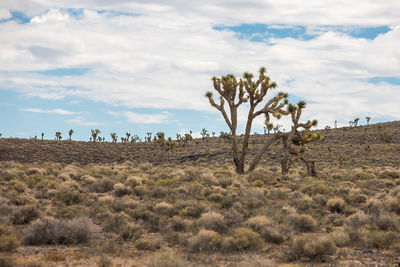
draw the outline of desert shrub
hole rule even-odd
[[[6,252],[11,251],[20,246],[20,242],[19,242],[14,234],[12,234],[9,227],[0,224],[0,252]]]
[[[383,211],[385,210],[385,208],[381,200],[374,198],[372,198],[368,200],[365,205],[365,209],[369,214],[378,215]]]
[[[331,212],[343,213],[345,209],[346,205],[344,200],[342,198],[334,197],[336,198],[332,198],[327,201],[327,204],[326,204]]]
[[[11,220],[13,224],[28,224],[39,217],[39,211],[37,207],[32,205],[28,205],[30,206],[25,206],[19,207],[16,209],[12,215]]]
[[[170,215],[173,211],[173,207],[172,205],[168,203],[163,201],[164,202],[157,203],[155,207],[155,211],[157,214],[164,215]]]
[[[375,178],[373,174],[371,173],[360,171],[352,175],[353,179],[358,180],[367,180]]]
[[[398,215],[400,215],[400,196],[396,197],[390,198],[389,199],[388,201],[390,210]]]
[[[178,216],[174,216],[171,221],[171,226],[174,231],[179,231],[177,232],[185,231],[187,230],[189,226],[187,221]]]
[[[27,245],[40,245],[45,244],[49,245],[56,244],[74,244],[87,242],[92,235],[98,231],[98,227],[94,225],[89,218],[76,218],[69,221],[60,221],[56,219],[47,217],[48,218],[39,219],[32,223],[23,233],[23,243]]]
[[[14,259],[11,257],[6,257],[0,256],[0,266],[3,267],[14,267],[16,265]]]
[[[400,178],[400,172],[398,171],[394,171],[386,170],[381,172],[380,172],[378,176],[380,177],[378,178],[389,178],[391,179]]]
[[[114,188],[114,181],[110,178],[99,178],[97,181],[90,186],[91,191],[98,193],[105,193],[113,190]]]
[[[262,238],[267,242],[273,242],[271,243],[279,244],[283,242],[285,238],[283,234],[282,234],[272,226],[270,221],[267,217],[263,216],[256,216],[247,220],[246,225],[247,225],[252,229],[258,233],[259,233]]]
[[[185,203],[181,203],[185,206],[181,209],[180,208],[180,203],[176,208],[179,210],[180,209],[180,211],[179,214],[184,216],[188,216],[194,218],[198,218],[203,212],[205,208],[204,207],[204,206],[197,202],[187,202]]]
[[[310,181],[306,181],[300,188],[300,190],[303,194],[304,193],[311,195],[320,194],[327,195],[331,194],[334,190],[334,188],[326,183],[322,181],[316,180],[308,180]]]
[[[227,227],[224,221],[224,217],[220,214],[215,212],[206,212],[208,213],[203,213],[200,218],[196,222],[199,227],[203,227],[206,229],[215,231],[219,233],[222,233],[226,231]]]
[[[148,193],[149,191],[148,187],[146,186],[148,185],[139,185],[133,188],[133,193],[137,196],[141,197]]]
[[[65,186],[63,186],[57,191],[56,196],[57,198],[65,204],[68,205],[72,205],[77,204],[83,201],[83,197],[81,193],[79,193],[76,189]]]
[[[150,267],[184,267],[189,266],[189,262],[186,261],[181,255],[173,253],[164,253],[154,258],[147,266]]]
[[[242,227],[240,228],[236,228],[233,233],[233,240],[232,240],[234,245],[238,250],[245,249],[260,249],[264,247],[264,242],[258,233],[253,231],[252,229]]]
[[[216,202],[220,202],[224,200],[224,196],[223,194],[219,192],[217,192],[210,194],[207,198],[208,200]]]
[[[160,248],[161,246],[160,241],[156,239],[152,238],[141,238],[135,241],[135,245],[136,249],[141,250],[155,250]]]
[[[121,197],[128,194],[129,192],[129,190],[124,184],[120,183],[115,183],[113,187],[115,196],[120,197]]]
[[[307,234],[298,237],[292,242],[291,250],[293,254],[299,257],[306,256],[304,257],[314,258],[326,255],[331,255],[335,253],[337,249],[336,245],[331,238],[327,235]]]
[[[255,180],[252,185],[255,187],[260,187],[264,186],[264,182],[260,180]]]
[[[121,212],[119,213],[110,215],[112,216],[108,218],[107,218],[104,224],[103,229],[108,232],[120,233],[121,230],[128,224],[131,219],[125,212]]]
[[[311,232],[316,230],[317,226],[317,222],[312,216],[305,214],[298,215],[296,214],[290,218],[290,221],[294,228],[299,231],[302,232]]]
[[[389,248],[394,242],[398,236],[396,233],[390,232],[379,231],[375,230],[370,230],[366,235],[366,244],[370,247],[381,249],[385,248]]]
[[[375,223],[377,227],[381,230],[386,231],[397,231],[399,228],[399,219],[393,214],[381,214],[381,215],[375,218]]]
[[[347,218],[347,224],[351,226],[356,228],[371,223],[371,217],[363,212],[361,211],[359,211],[351,215]]]
[[[229,177],[222,177],[224,178],[219,178],[219,184],[222,188],[226,188],[231,185],[232,185],[233,181],[233,178]],[[218,177],[217,175],[216,177]]]
[[[151,189],[150,194],[151,196],[155,198],[163,198],[167,195],[168,191],[167,189],[161,186],[155,186]]]
[[[216,231],[201,229],[198,234],[192,237],[188,240],[188,245],[190,250],[198,252],[199,251],[213,251],[219,249],[221,245],[222,241],[222,238]]]
[[[141,177],[137,176],[131,176],[126,179],[126,184],[132,187],[132,188],[137,186],[142,185],[143,181],[143,179]]]
[[[136,239],[142,236],[144,232],[143,228],[140,226],[134,223],[127,223],[120,231],[120,236],[123,240],[127,241],[128,240]]]
[[[139,202],[127,196],[124,197],[111,200],[111,206],[114,211],[119,212],[124,211],[130,209],[134,209],[138,207],[139,206]]]
[[[337,231],[330,233],[330,235],[336,246],[341,247],[345,246],[350,243],[350,238],[348,233],[344,231]]]
[[[98,263],[98,267],[109,267],[113,266],[112,264],[112,260],[109,258],[103,255],[102,255],[99,260]]]

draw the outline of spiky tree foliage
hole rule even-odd
[[[369,124],[371,117],[368,116],[366,117],[365,118],[367,122],[367,125],[369,125]]]
[[[126,133],[126,138],[127,142],[129,142],[129,138],[130,140],[131,133],[127,132]]]
[[[270,134],[270,133],[274,127],[272,123],[270,123],[265,126],[264,127],[264,134]]]
[[[338,124],[337,120],[335,120],[334,125],[335,130],[337,128],[337,124]]]
[[[93,142],[96,142],[98,134],[99,134],[102,132],[98,129],[91,129],[91,133]]]
[[[185,133],[183,139],[183,143],[184,145],[182,146],[186,146],[186,144],[193,140],[192,133],[191,129],[189,132],[190,133]]]
[[[354,124],[355,128],[358,124],[359,118],[355,118],[353,122],[353,126]]]
[[[135,134],[135,135],[131,137],[131,143],[134,143],[142,141],[141,140],[139,136]]]
[[[110,133],[111,139],[112,137],[112,142],[115,143],[117,142],[118,137],[116,133]]]
[[[41,133],[41,139],[43,142],[44,138],[44,133]]]
[[[62,139],[61,132],[56,132],[55,134],[57,142],[58,141]]]
[[[0,132],[0,137],[1,139],[2,135]]]
[[[69,133],[69,140],[72,140],[72,134],[75,132],[71,129],[70,128],[68,135]]]
[[[270,77],[265,75],[266,69],[262,66],[259,71],[259,76],[255,80],[252,73],[244,73],[243,78],[237,79],[234,75],[229,74],[220,78],[214,77],[212,79],[214,88],[220,96],[218,105],[214,100],[212,92],[207,92],[206,96],[213,107],[220,111],[231,132],[232,137],[231,140],[233,156],[233,160],[236,167],[236,172],[240,174],[245,174],[245,159],[247,154],[250,134],[253,120],[260,115],[264,115],[266,120],[266,124],[270,124],[270,115],[279,118],[283,115],[288,115],[287,111],[283,109],[288,103],[288,94],[281,92],[277,95],[264,102],[264,99],[269,91],[277,87],[276,83],[271,81]],[[238,107],[247,102],[249,107],[246,126],[243,140],[240,149],[238,142],[237,133]],[[225,109],[225,103],[227,104],[228,112]],[[252,165],[259,163],[253,161]],[[260,105],[259,109],[256,108]]]
[[[293,162],[297,160],[301,160],[306,164],[309,175],[316,176],[315,165],[313,161],[307,160],[304,156],[305,149],[305,145],[315,140],[322,140],[323,137],[321,133],[311,133],[310,130],[312,127],[317,125],[317,120],[310,121],[309,119],[306,123],[301,123],[299,122],[302,112],[302,110],[306,107],[306,103],[303,101],[299,101],[297,105],[289,104],[287,110],[290,113],[292,122],[293,124],[290,131],[286,133],[280,133],[279,135],[282,140],[283,149],[283,153],[281,161],[282,170],[282,174],[287,174]]]

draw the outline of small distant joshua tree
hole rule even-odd
[[[273,129],[273,124],[269,124],[265,126],[264,127],[264,134],[270,134],[270,133]]]
[[[2,135],[0,132],[0,137],[1,139]]]
[[[368,117],[365,117],[367,124],[368,126],[371,118],[372,117],[367,116]]]
[[[213,130],[212,133],[212,137],[215,137],[216,134]]]
[[[208,131],[204,128],[203,128],[200,134],[201,134],[202,138],[202,140],[204,140],[209,137],[209,135]]]
[[[118,137],[116,133],[110,133],[111,139],[112,137],[112,142],[115,143],[117,142]]]
[[[72,135],[74,132],[71,128],[69,131],[69,140],[72,140]]]
[[[359,118],[355,118],[353,124],[355,127],[358,125]]]
[[[41,133],[41,139],[43,142],[44,138],[44,133]]]
[[[93,142],[96,142],[98,134],[99,134],[102,132],[98,129],[91,129],[91,136],[92,134],[91,140],[93,140]]]
[[[355,126],[354,125],[354,121],[349,121],[350,128],[351,127]]]
[[[131,137],[131,143],[134,143],[142,141],[141,140],[139,136],[135,134],[135,135]]]
[[[336,119],[334,123],[334,127],[336,130],[338,122]]]
[[[62,139],[61,132],[56,132],[55,134],[57,142],[58,141]]]
[[[131,133],[127,132],[126,133],[126,138],[127,142],[129,142],[129,138],[130,140]]]
[[[145,137],[145,142],[151,142],[152,140],[152,133],[150,132],[149,131]]]

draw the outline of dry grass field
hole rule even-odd
[[[147,143],[125,144],[9,139],[0,139],[0,266],[282,266],[397,266],[400,262],[400,121],[359,127],[322,130],[325,140],[308,146],[306,155],[317,162],[318,177],[308,177],[303,165],[295,165],[285,177],[280,174],[279,145],[275,145],[265,156],[256,171],[245,175],[236,174],[230,156],[230,144],[218,138],[192,140],[187,146],[180,145],[167,152],[162,152],[157,145]],[[253,135],[250,146],[251,151],[262,145],[266,135]]]

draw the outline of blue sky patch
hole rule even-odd
[[[377,84],[382,83],[386,83],[394,85],[400,85],[400,77],[375,77],[368,79],[369,84],[370,83]]]
[[[378,35],[386,33],[391,30],[389,26],[366,27],[357,27],[335,26],[325,25],[314,28],[314,27],[307,28],[306,26],[284,25],[280,24],[276,25],[256,24],[244,24],[237,26],[216,26],[212,28],[219,31],[226,30],[231,31],[236,33],[236,37],[240,39],[246,39],[255,42],[264,42],[268,43],[268,39],[273,38],[290,38],[308,41],[314,39],[319,35],[326,32],[337,32],[349,35],[355,38],[361,38],[370,40],[375,39]]]
[[[11,16],[11,17],[6,19],[0,20],[0,23],[2,23],[10,21],[14,21],[18,23],[19,24],[25,24],[30,22],[31,18],[27,16],[26,15],[25,13],[18,11],[14,10],[10,10]]]
[[[34,73],[36,73],[47,76],[81,76],[87,73],[90,70],[87,68],[57,68],[59,69],[54,69],[39,71],[34,71]]]

